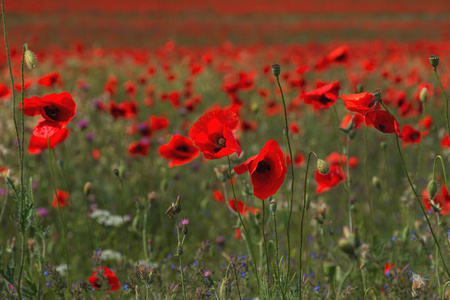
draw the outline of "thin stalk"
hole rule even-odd
[[[0,224],[1,224],[3,217],[6,207],[8,199],[9,189],[9,185],[7,181],[8,180],[5,180],[6,184],[6,188],[5,193],[6,191],[5,197],[5,201],[3,205],[2,210],[0,214]]]
[[[70,267],[69,263],[67,247],[66,238],[66,230],[65,225],[60,206],[60,201],[57,193],[54,175],[53,171],[51,153],[50,142],[50,138],[48,138],[48,144],[49,162],[49,166],[51,174],[52,183],[54,191],[55,196],[57,200],[59,216],[62,227],[64,250],[66,263],[67,265],[67,295],[70,299]]]
[[[449,286],[450,282],[450,281],[447,281],[444,286],[442,291],[442,295],[441,299],[445,299],[445,291],[447,287],[448,284]]]
[[[443,92],[445,99],[445,114],[446,118],[447,132],[450,139],[450,127],[449,114],[448,112],[449,108],[448,97],[444,88],[443,87],[438,75],[436,71],[436,69],[434,66],[433,70],[436,78]]]
[[[178,240],[177,247],[177,254],[179,259],[180,271],[181,277],[181,281],[183,293],[183,299],[185,300],[187,299],[186,294],[185,286],[184,281],[184,276],[183,271],[182,260],[181,258],[182,254],[179,254],[178,251],[178,247],[182,247],[184,240],[182,241],[180,237],[180,230],[179,228],[178,215],[176,219],[177,237],[177,242]]]
[[[439,290],[441,289],[441,285],[439,277],[439,273],[438,256],[438,249],[436,246],[436,255],[435,262],[436,276],[439,288]],[[439,237],[440,227],[440,222],[439,213],[436,213],[437,219],[437,233],[438,243],[440,239]]]
[[[349,145],[350,139],[348,133],[347,135],[346,152],[347,160],[346,164],[347,174],[347,185],[348,193],[349,217],[349,224],[350,232],[353,232],[352,217],[352,213],[351,194],[351,181],[349,163],[349,158],[350,160],[349,151]]]
[[[149,262],[148,253],[147,253],[148,251],[146,235],[147,219],[148,212],[151,206],[151,204],[149,204],[145,210],[144,213],[143,227],[142,234],[143,237],[142,238],[143,248],[145,256],[145,259],[147,263]]]
[[[374,295],[377,300],[378,300],[378,298],[376,294],[375,289],[373,287],[369,287],[366,291],[365,289],[364,300],[367,298],[368,293],[372,290]]]
[[[236,268],[233,262],[231,262],[228,266],[226,272],[225,280],[226,278],[227,280],[230,266],[233,266],[234,273],[236,285],[236,292],[238,296],[239,300],[241,300],[242,299],[239,288],[237,273]]]
[[[365,161],[364,166],[365,179],[366,187],[366,191],[367,195],[366,196],[368,199],[370,211],[371,221],[371,229],[372,237],[373,239],[374,231],[373,233],[374,224],[373,207],[371,195],[370,190],[370,185],[368,167],[368,149],[367,144],[368,140],[367,133],[367,126],[364,126],[364,157]]]
[[[83,193],[85,202],[86,216],[86,230],[87,228],[90,243],[90,247],[91,247],[90,251],[94,250],[94,245],[93,241],[92,236],[91,224],[88,215],[89,211],[88,206],[88,199],[85,193]]]
[[[264,201],[262,202],[263,206],[261,224],[261,232],[263,239],[263,243],[265,252],[266,260],[267,284],[268,289],[269,287],[269,278],[270,273],[269,258],[268,253],[264,227],[265,223],[265,205]]]
[[[295,180],[293,163],[291,163],[290,166],[292,176],[291,185],[291,194],[289,206],[289,214],[287,226],[287,244],[288,258],[287,275],[286,277],[289,281],[290,263],[291,252],[290,241],[290,226],[292,214],[293,207],[294,189],[294,184]],[[294,159],[291,146],[289,134],[289,129],[288,122],[286,105],[283,92],[281,86],[278,75],[276,76],[277,82],[282,98],[283,106],[284,110],[285,128],[285,132],[289,154],[292,160]]]
[[[247,246],[250,250],[251,254],[251,260],[252,258],[254,264],[255,272],[257,283],[258,294],[260,294],[260,284],[257,266],[256,264],[256,260],[251,240],[246,227],[243,221],[242,217],[238,208],[238,204],[236,195],[232,178],[231,160],[230,160],[229,156],[227,156],[229,169],[229,173],[230,181],[232,189],[238,216],[244,230],[246,238]]]
[[[422,146],[423,131],[421,131],[421,139],[419,143],[419,149],[418,162],[416,174],[415,180],[416,179],[417,186],[419,186],[419,180],[421,163],[422,155]],[[419,128],[419,130],[421,129],[425,130],[424,117],[425,119],[426,104],[425,102],[422,102],[423,106],[422,115],[422,128]]]
[[[343,279],[340,283],[336,294],[336,300],[337,300],[341,297],[340,296],[342,290],[342,287],[346,280],[349,276],[353,270],[354,266],[355,266],[356,262],[353,258],[352,261],[351,265],[345,274]]]
[[[274,227],[275,240],[276,254],[276,258],[275,262],[276,262],[275,268],[276,266],[277,280],[280,285],[281,285],[281,278],[279,264],[279,254],[278,235],[276,215],[276,212],[272,212],[272,215]],[[284,287],[282,286],[280,286],[280,289],[283,295],[283,299],[284,297]]]
[[[446,175],[445,167],[444,165],[443,158],[439,155],[437,155],[434,160],[433,167],[433,178],[435,181],[436,175],[435,177],[436,171],[436,165],[438,158],[441,162],[441,164],[444,177],[445,183],[445,185],[448,191],[448,183]]]
[[[396,142],[398,151],[401,159],[404,172],[407,177],[408,181],[418,203],[427,222],[428,227],[431,233],[435,243],[438,248],[439,255],[443,264],[443,265],[448,277],[450,277],[450,273],[445,262],[442,252],[440,248],[439,243],[435,235],[428,217],[426,212],[418,195],[413,185],[410,177],[406,168],[406,167],[402,152],[400,147],[398,135],[396,135]],[[381,100],[380,102],[381,104],[391,116],[394,121],[394,117],[387,108]]]
[[[302,210],[301,221],[301,227],[299,257],[300,255],[299,262],[299,287],[298,298],[301,299],[302,291],[301,277],[302,271],[302,259],[303,239],[303,234],[304,218],[306,207],[307,184],[308,175],[310,159],[312,154],[317,157],[318,156],[314,153],[316,152],[311,151],[308,156],[307,166],[306,169],[304,183],[304,189],[303,198],[304,198]]]

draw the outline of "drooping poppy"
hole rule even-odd
[[[369,127],[374,127],[380,131],[384,133],[396,133],[400,139],[404,136],[399,129],[399,124],[396,119],[392,116],[387,111],[383,110],[377,110],[369,112],[364,115],[365,119],[365,125]]]
[[[407,144],[416,144],[421,142],[422,136],[421,132],[413,128],[412,126],[408,125],[404,125],[402,128],[402,132],[403,136],[402,139],[404,143],[403,144],[404,148]]]
[[[434,198],[430,201],[428,194],[428,190],[429,189],[425,188],[422,194],[422,203],[423,203],[426,210],[429,211],[432,209],[431,202],[432,201],[433,206],[434,206],[439,209],[440,209],[440,214],[444,215],[448,215],[450,212],[450,197],[447,189],[445,185],[441,185],[440,191],[436,194]]]
[[[327,109],[333,105],[338,98],[338,94],[340,89],[340,85],[338,81],[330,84],[324,85],[310,92],[303,94],[302,97],[305,103],[313,105],[315,110],[322,109]]]
[[[113,271],[105,267],[101,267],[108,282],[109,286],[107,290],[115,291],[119,289],[120,283],[118,279],[115,275]],[[97,277],[98,272],[97,271],[93,271],[93,275],[89,278],[89,282],[95,289],[99,289],[103,286],[101,286],[101,282],[99,277]]]
[[[262,200],[269,198],[272,195],[276,193],[284,181],[287,170],[285,158],[277,141],[273,140],[269,140],[261,150],[259,154],[248,159],[243,163],[234,168],[235,172],[240,175],[247,171],[249,171],[253,188],[253,194],[257,197]]]
[[[129,144],[128,149],[128,153],[132,156],[145,156],[148,154],[149,148],[150,147],[148,142],[138,141],[137,142],[133,142]]]
[[[341,182],[345,180],[346,176],[341,167],[339,164],[330,164],[329,167],[329,171],[330,172],[325,175],[321,174],[318,170],[316,170],[315,175],[315,179],[318,185],[316,189],[317,193],[321,193],[327,191]]]
[[[33,135],[31,135],[29,144],[28,149],[28,153],[35,155],[40,154],[43,150],[48,149],[48,138],[44,138]],[[59,129],[56,133],[49,137],[50,141],[50,148],[54,148],[55,147],[62,142],[66,140],[70,133],[70,130],[66,128],[61,128],[63,129]]]
[[[349,126],[351,121],[353,120],[353,129],[359,129],[364,123],[364,118],[362,115],[358,114],[353,114],[349,113],[343,118],[339,127],[341,129],[348,129]]]
[[[52,87],[57,84],[59,84],[61,87],[63,84],[60,74],[56,72],[52,72],[45,75],[38,79],[38,84],[45,87]]]
[[[199,149],[193,145],[193,143],[190,139],[183,136],[179,134],[175,134],[171,139],[168,144],[160,146],[159,151],[160,155],[170,161],[168,166],[171,167],[176,166],[183,165],[188,163],[194,159],[199,156]]]
[[[189,131],[189,136],[204,155],[206,159],[217,159],[235,153],[239,156],[241,152],[241,149],[234,136],[234,134],[239,127],[240,121],[237,114],[230,110],[217,108],[206,113],[197,120],[191,127]]]
[[[375,97],[371,94],[370,94],[366,92],[364,93],[353,94],[347,95],[341,95],[341,98],[346,108],[350,111],[357,112],[363,115],[367,113],[376,109],[375,104]],[[381,106],[377,105],[377,109]]]
[[[33,133],[36,137],[46,138],[50,137],[60,129],[64,128],[71,120],[75,116],[76,110],[76,104],[69,93],[65,92],[57,94],[50,94],[43,97],[33,97],[28,99],[24,99],[24,105],[23,110],[25,115],[33,117],[32,116],[40,115],[45,119],[38,123],[38,125],[34,128]],[[19,108],[22,110],[22,103]]]
[[[60,207],[64,207],[69,205],[68,198],[69,200],[69,193],[66,191],[61,190],[57,190],[57,196],[55,195],[53,195],[53,199],[52,206],[54,207],[58,207],[58,199],[59,201],[59,205]]]

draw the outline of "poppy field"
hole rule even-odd
[[[449,5],[445,0],[384,2],[356,5],[350,0],[325,2],[319,8],[314,1],[229,1],[125,1],[3,1],[2,6],[3,41],[0,51],[0,134],[0,299],[450,299],[450,202],[447,174],[450,158],[448,90],[450,83]]]

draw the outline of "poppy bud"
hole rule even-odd
[[[424,87],[424,88],[421,89],[420,93],[419,98],[422,103],[425,103],[427,101],[428,97],[428,89]]]
[[[357,93],[362,93],[364,88],[364,85],[362,84],[358,84],[356,90],[357,88]]]
[[[431,55],[429,58],[431,66],[435,69],[436,69],[436,68],[439,64],[439,56],[437,55]]]
[[[280,74],[281,68],[279,64],[274,64],[272,67],[272,72],[274,76],[278,78]]]
[[[428,184],[427,188],[429,199],[432,200],[435,196],[437,192],[438,188],[438,184],[437,184],[436,180],[431,180]]]
[[[372,179],[372,183],[376,188],[380,190],[381,188],[381,182],[379,178],[380,177],[374,176]]]
[[[87,182],[84,186],[84,192],[85,196],[88,196],[90,194],[91,190],[91,186],[92,186],[91,182]]]
[[[277,210],[277,204],[275,200],[273,198],[270,202],[270,210],[271,210],[273,214],[275,214]]]
[[[37,66],[37,60],[35,55],[32,51],[28,50],[28,46],[29,45],[25,44],[25,51],[24,58],[26,66],[31,70]]]
[[[374,96],[375,100],[379,101],[382,100],[381,90],[378,89],[376,90],[371,94]]]
[[[336,273],[336,266],[334,263],[330,262],[325,262],[323,265],[323,270],[327,278],[327,282],[331,282],[333,279]]]
[[[380,144],[381,147],[384,151],[387,147],[387,143],[384,141],[383,140]]]
[[[329,166],[324,160],[320,159],[318,159],[317,162],[317,169],[320,174],[324,175],[328,174],[330,170]]]

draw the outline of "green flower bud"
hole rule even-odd
[[[270,209],[273,214],[275,214],[277,210],[277,204],[275,200],[273,198],[270,202]]]
[[[332,281],[336,273],[336,266],[334,263],[330,262],[325,262],[323,266],[323,270],[327,278],[328,283],[329,282]]]
[[[375,90],[372,94],[377,101],[378,101],[382,100],[382,95],[381,90],[377,89],[378,90]]]
[[[372,183],[376,188],[380,190],[381,188],[381,179],[380,181],[379,177],[375,176],[373,176],[372,181]]]
[[[362,93],[364,88],[364,85],[362,84],[358,84],[357,87],[357,93]]]
[[[24,58],[26,66],[31,70],[37,66],[37,60],[35,55],[32,51],[28,50],[28,46],[26,43],[25,47],[26,49],[24,54]]]
[[[420,93],[419,98],[422,103],[425,103],[427,101],[428,97],[428,89],[424,87],[424,88],[421,89]]]
[[[329,170],[329,165],[323,160],[322,159],[318,159],[317,162],[317,170],[318,170],[320,174],[325,175],[329,173],[330,169]]]
[[[435,196],[437,192],[438,188],[438,184],[437,184],[436,180],[430,180],[430,182],[428,184],[427,188],[429,199],[430,200],[432,200]]]
[[[84,186],[84,193],[86,196],[90,194],[92,186],[91,182],[87,182]]]

